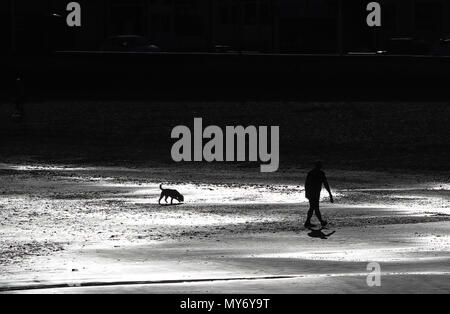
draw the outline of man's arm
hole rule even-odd
[[[334,203],[334,201],[332,193],[327,179],[325,173],[323,176],[323,183],[325,188],[328,192],[330,197],[330,202],[333,203]]]
[[[310,180],[311,180],[309,172],[308,174],[305,181],[305,194],[306,198],[309,198],[310,184]]]

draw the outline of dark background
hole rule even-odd
[[[142,35],[165,52],[214,52],[217,45],[226,46],[232,51],[250,51],[262,53],[317,53],[324,54],[358,52],[373,52],[384,50],[393,53],[416,54],[430,54],[437,40],[450,36],[450,4],[444,0],[378,0],[382,7],[382,28],[371,28],[366,25],[366,5],[372,1],[364,0],[129,0],[78,0],[82,7],[82,28],[69,28],[65,22],[67,0],[45,0],[39,1],[17,0],[4,0],[0,5],[1,36],[4,47],[0,52],[4,55],[10,53],[30,55],[65,50],[90,51],[99,50],[106,37],[120,35]]]
[[[365,22],[367,1],[336,0],[308,1],[269,0],[237,1],[183,1],[179,0],[117,1],[98,0],[82,1],[82,28],[70,28],[65,25],[65,7],[68,1],[40,1],[10,0],[0,2],[1,57],[0,62],[0,157],[4,160],[32,159],[49,161],[110,163],[156,161],[170,163],[171,129],[180,124],[191,125],[194,117],[204,117],[205,123],[219,125],[279,125],[281,130],[281,166],[307,165],[318,157],[337,167],[368,168],[448,169],[450,153],[449,136],[448,81],[450,74],[450,60],[445,49],[450,28],[450,6],[448,1],[428,0],[379,1],[383,9],[383,27],[370,29]],[[114,52],[100,49],[106,38],[119,35],[141,35],[162,50],[156,53]]]
[[[217,125],[223,128],[228,125],[280,125],[281,170],[291,167],[309,167],[312,161],[319,159],[325,160],[328,167],[344,169],[369,170],[397,170],[406,169],[419,171],[428,170],[442,171],[447,170],[450,156],[449,136],[450,132],[450,108],[447,103],[369,102],[292,102],[288,101],[258,102],[206,102],[188,101],[184,102],[148,101],[55,101],[27,103],[23,122],[18,123],[6,118],[13,113],[13,105],[4,105],[0,107],[2,122],[0,126],[0,160],[13,162],[34,160],[44,162],[82,163],[121,165],[145,165],[172,164],[170,155],[171,145],[175,142],[169,138],[172,130],[176,125],[188,125],[192,130],[194,117],[202,117],[204,126]],[[245,164],[241,167],[254,167],[257,174],[259,164]]]

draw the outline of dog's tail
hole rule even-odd
[[[159,184],[161,185],[159,186],[162,191],[163,189],[163,184]]]

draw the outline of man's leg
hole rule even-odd
[[[320,222],[322,226],[326,226],[327,224],[327,222],[322,219],[322,216],[320,210],[319,203],[319,199],[317,202],[317,206],[315,208],[315,214],[318,219]]]
[[[316,203],[314,199],[309,199],[309,201],[310,207],[307,215],[307,219],[305,223],[305,226],[311,226],[311,219],[315,210],[316,210]],[[317,205],[318,207],[318,203],[317,201]]]
[[[319,221],[322,223],[323,221],[320,210],[319,206],[317,206],[315,210],[315,214]]]

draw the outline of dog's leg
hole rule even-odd
[[[168,197],[170,196],[166,196],[165,198],[165,202],[168,203]]]
[[[161,201],[164,196],[162,193],[158,202],[161,206]]]
[[[173,200],[175,199],[171,198],[171,205],[173,205]]]

